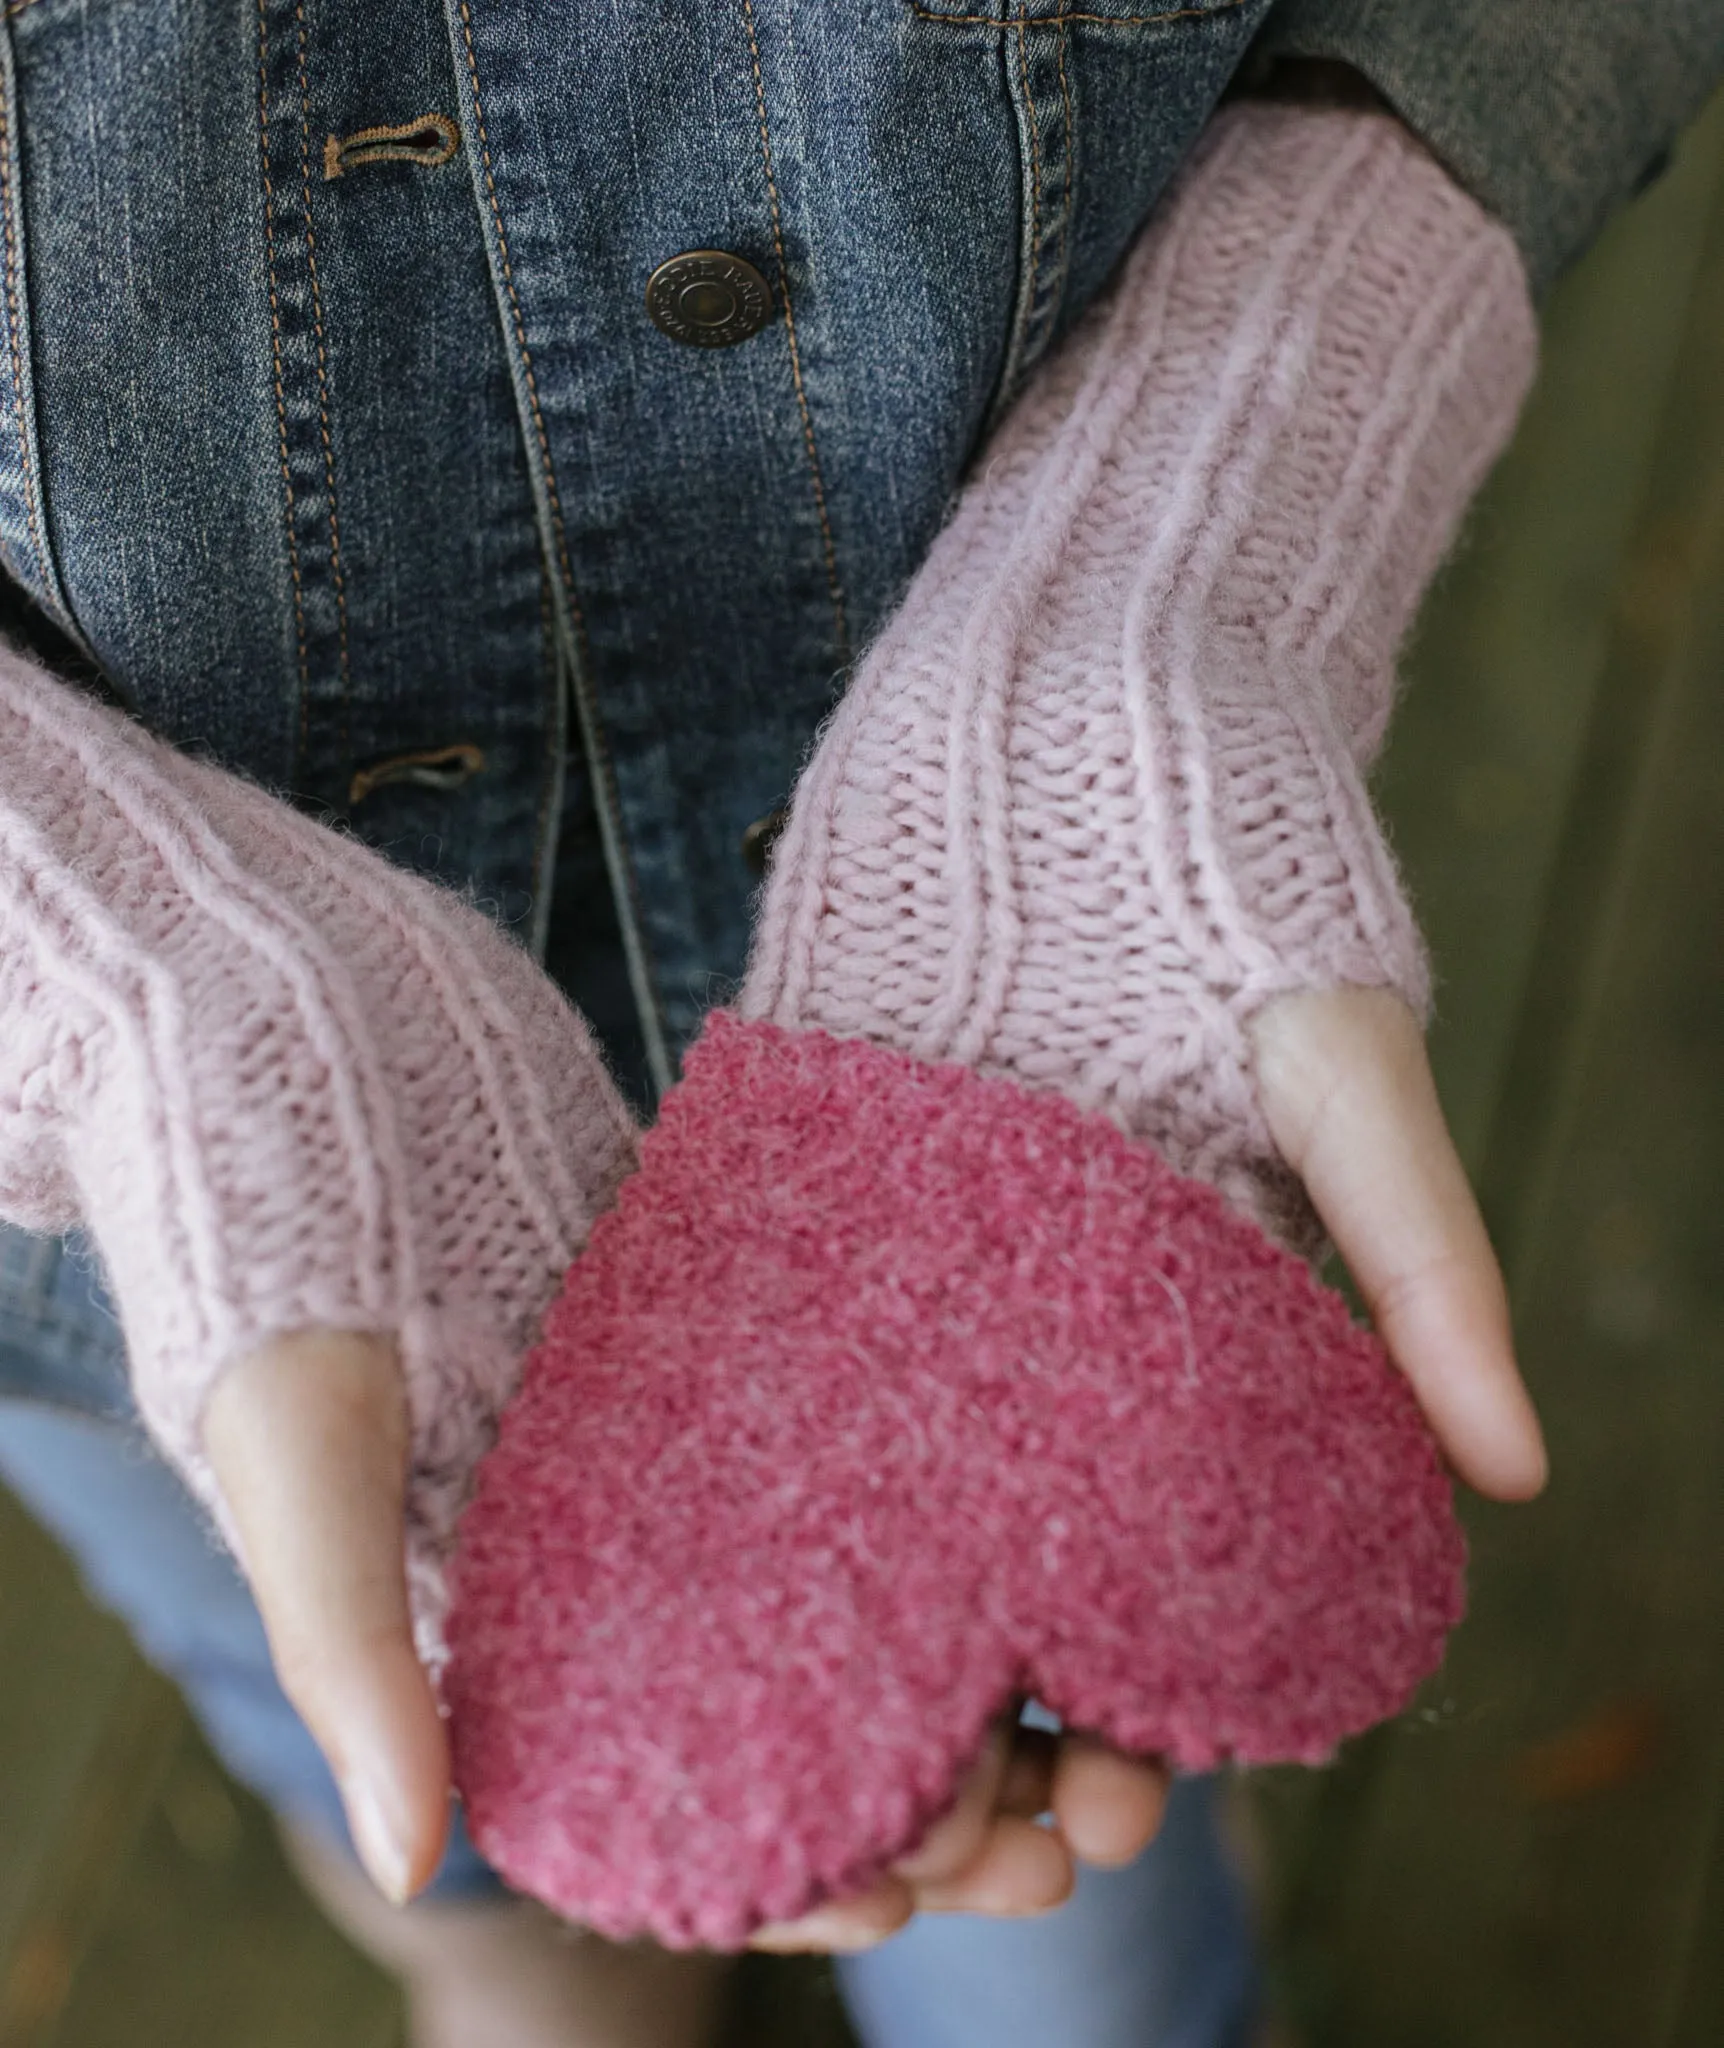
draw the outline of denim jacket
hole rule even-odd
[[[1248,54],[1338,57],[1363,72],[1519,237],[1535,280],[1547,280],[1651,169],[1724,64],[1724,8],[1715,0],[755,0],[751,0],[11,0],[0,27],[0,200],[6,336],[0,351],[0,564],[38,622],[164,735],[330,811],[397,858],[465,883],[543,945],[563,847],[560,915],[612,931],[657,1080],[744,956],[756,848],[849,664],[919,563],[986,426],[1103,283]],[[691,250],[741,258],[761,280],[754,332],[698,347],[654,324],[646,288],[661,264]]]

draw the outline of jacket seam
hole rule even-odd
[[[1027,254],[1029,289],[1024,301],[1026,329],[1032,316],[1041,267],[1042,164],[1039,114],[1035,103],[1028,47],[1026,19],[1027,0],[1019,0],[1016,25],[1020,69],[1030,150],[1031,215]]]
[[[278,431],[278,456],[285,498],[284,516],[295,620],[299,698],[298,743],[300,757],[304,759],[308,738],[309,704],[309,666],[302,572],[295,528],[295,496],[289,454],[274,218],[275,191],[270,169],[268,93],[268,0],[257,0],[259,39],[258,77],[261,167],[263,185],[267,277],[272,343],[272,367]]]
[[[1017,21],[1031,30],[1060,27],[1073,23],[1113,26],[1153,25],[1181,20],[1208,18],[1246,5],[1248,0],[1218,0],[1218,4],[1208,7],[1186,7],[1148,14],[1112,14],[1066,9],[1050,14],[1026,17],[1021,6]],[[998,15],[974,13],[955,14],[917,4],[917,0],[909,0],[910,10],[918,19],[934,23],[999,28],[1007,24]],[[33,0],[24,0],[24,5],[33,4]]]
[[[327,370],[327,352],[311,193],[311,161],[308,45],[304,0],[296,0],[297,47],[301,105],[301,161],[305,242],[312,306],[321,442],[328,510],[331,578],[337,611],[338,669],[341,691],[340,743],[344,767],[351,749],[351,679],[349,655],[349,625],[344,571],[342,561]]]
[[[848,661],[849,639],[845,606],[822,471],[803,373],[783,235],[781,206],[771,146],[761,61],[752,0],[742,0],[742,11],[749,45],[764,173],[767,183],[772,235],[794,387],[798,405],[816,509],[822,537],[825,569],[840,657]]]
[[[1060,21],[1057,48],[1059,81],[1064,121],[1063,188],[1059,255],[1054,274],[1053,295],[1056,308],[1064,302],[1069,275],[1071,255],[1077,138],[1074,102],[1070,84],[1067,59],[1069,30],[1066,19]]]
[[[487,203],[498,245],[501,272],[541,462],[562,587],[575,634],[585,646],[585,623],[574,578],[559,490],[497,188],[482,101],[469,0],[457,0]],[[645,926],[634,869],[621,835],[620,800],[614,766],[595,705],[587,703],[582,720],[587,746],[587,772],[597,777],[601,786],[601,818],[608,809],[615,846],[612,867],[613,885],[620,881],[635,934],[633,948],[642,985],[636,995],[648,1012],[640,1019],[650,1052],[657,1041],[661,1057],[652,1063],[667,1070],[654,1077],[669,1085],[668,1053],[662,1049],[663,1015],[645,945]]]
[[[55,581],[49,571],[37,507],[29,427],[24,400],[24,373],[18,281],[19,257],[15,219],[16,182],[15,177],[16,155],[10,105],[5,94],[0,92],[0,209],[4,214],[4,262],[7,329],[12,370],[13,404],[19,441],[20,474],[30,540],[42,592],[51,602]]]
[[[1065,130],[1064,201],[1057,262],[1046,266],[1041,243],[1046,208],[1044,189],[1046,167],[1041,134],[1043,107],[1037,100],[1033,72],[1046,43],[1032,43],[1028,31],[1047,22],[1028,15],[1029,0],[1017,0],[1015,13],[989,22],[998,35],[1016,125],[1021,172],[1018,282],[999,375],[984,416],[982,438],[988,438],[1003,418],[1036,360],[1045,352],[1049,318],[1043,302],[1063,294],[1069,251],[1073,178],[1072,94],[1064,63],[1066,28],[1058,24],[1059,81]]]
[[[533,891],[529,928],[531,951],[542,964],[548,947],[560,837],[560,816],[567,802],[568,758],[567,708],[556,626],[552,567],[541,544],[536,550],[538,571],[541,690],[547,734],[551,735],[534,812]],[[592,772],[583,761],[583,772]]]

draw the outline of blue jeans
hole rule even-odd
[[[1239,1883],[1217,1829],[1218,1787],[1212,1778],[1176,1783],[1157,1843],[1123,1872],[1082,1871],[1074,1897],[1053,1916],[1019,1923],[962,1916],[924,1918],[867,1956],[841,1960],[838,1972],[853,2023],[867,2048],[1192,2048],[1243,2048],[1253,2029],[1256,2008],[1254,1959]]]
[[[29,1388],[25,1398],[0,1398],[0,1481],[73,1556],[90,1596],[125,1622],[143,1655],[177,1683],[227,1769],[286,1817],[346,1840],[345,1820],[335,1782],[316,1745],[276,1681],[260,1615],[236,1566],[181,1483],[148,1443],[130,1402],[119,1335],[92,1266],[58,1241],[0,1232],[0,1267],[34,1264],[32,1296],[42,1313],[34,1328],[21,1328],[15,1316],[0,1320],[0,1386]],[[444,1897],[496,1890],[499,1884],[468,1841],[458,1819],[434,1890]]]
[[[260,1617],[240,1576],[177,1479],[149,1448],[131,1408],[120,1335],[91,1262],[60,1242],[0,1231],[0,1292],[15,1305],[0,1327],[0,1478],[76,1558],[92,1596],[125,1620],[144,1654],[175,1680],[227,1768],[284,1816],[346,1839],[340,1800],[327,1765],[273,1676]],[[1255,2000],[1252,1948],[1242,1891],[1219,1842],[1214,1783],[1195,1779],[1177,1787],[1160,1841],[1124,1873],[1085,1873],[1073,1902],[1048,1920],[1012,1923],[956,1917],[926,1920],[870,1955],[840,1965],[846,1998],[868,2048],[1219,2048],[1243,2043]],[[486,1896],[499,1887],[456,1819],[451,1846],[432,1891],[439,1897]]]

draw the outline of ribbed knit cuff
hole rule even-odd
[[[0,658],[0,1212],[35,1228],[84,1222],[96,1240],[118,1301],[140,1410],[157,1439],[218,1519],[223,1511],[201,1446],[204,1405],[220,1371],[274,1336],[311,1329],[385,1333],[400,1346],[414,1433],[407,1522],[420,1617],[434,1636],[435,1577],[471,1472],[561,1273],[632,1158],[633,1125],[580,1021],[525,954],[472,909],[241,781],[174,754],[130,723],[11,656]]]
[[[1282,991],[1357,980],[1425,999],[1422,952],[1358,778],[1387,713],[1395,641],[1468,493],[1506,433],[1531,362],[1531,319],[1513,246],[1389,120],[1253,107],[1223,117],[1111,297],[1033,382],[818,747],[777,850],[739,1015],[715,1014],[551,1317],[462,1529],[447,1685],[458,1778],[478,1842],[508,1878],[603,1931],[723,1945],[868,1881],[951,1801],[992,1717],[1026,1691],[1118,1746],[1201,1768],[1225,1757],[1310,1759],[1403,1702],[1459,1613],[1461,1554],[1445,1473],[1406,1382],[1307,1271],[1235,1211],[1298,1237],[1298,1198],[1257,1111],[1244,1029],[1255,1008]]]
[[[1389,714],[1396,646],[1468,498],[1506,438],[1533,367],[1535,331],[1513,243],[1389,117],[1253,103],[1220,116],[1112,293],[1032,383],[838,712],[801,784],[776,854],[740,1008],[749,1017],[869,1038],[929,1060],[953,1059],[1100,1110],[1285,1235],[1298,1236],[1299,1205],[1255,1103],[1245,1025],[1266,1000],[1289,991],[1349,984],[1394,987],[1419,1012],[1429,999],[1424,953],[1360,778]]]

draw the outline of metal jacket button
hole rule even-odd
[[[673,339],[691,346],[713,348],[729,346],[750,338],[770,321],[775,310],[768,282],[754,266],[734,254],[712,250],[695,250],[670,258],[651,275],[646,290],[647,312],[657,327]]]

